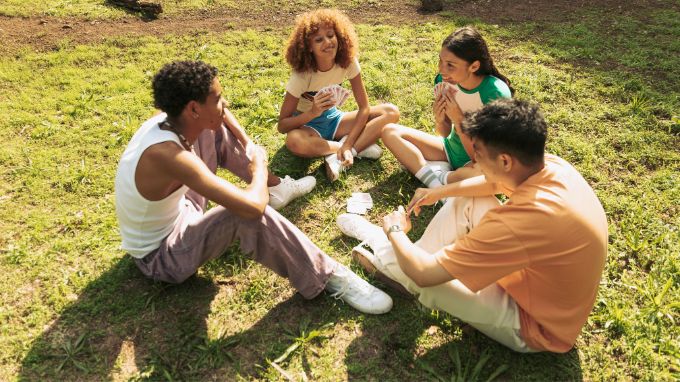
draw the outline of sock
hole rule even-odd
[[[415,176],[429,188],[433,188],[438,187],[443,185],[438,178],[434,171],[428,166],[424,166],[417,172],[416,172]]]
[[[353,156],[353,157],[357,157],[358,154],[355,148],[353,147],[351,148],[351,152]]]
[[[438,178],[440,182],[442,185],[446,185],[448,183],[447,180],[449,171],[440,171],[438,175]]]

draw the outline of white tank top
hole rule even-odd
[[[161,113],[147,120],[134,135],[125,150],[119,162],[115,180],[115,193],[116,209],[122,241],[122,248],[135,258],[142,258],[148,253],[158,248],[162,240],[172,231],[173,227],[180,215],[180,208],[185,202],[185,197],[188,187],[184,185],[167,197],[158,201],[150,201],[143,197],[138,191],[135,180],[135,174],[138,162],[143,152],[152,145],[167,141],[172,141],[182,146],[176,134],[170,131],[160,129],[159,124],[166,120],[166,113]]]

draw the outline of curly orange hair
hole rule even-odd
[[[321,27],[333,27],[338,41],[338,47],[335,59],[336,64],[343,68],[347,68],[357,54],[358,48],[358,38],[351,22],[344,14],[337,10],[331,9],[322,9],[304,13],[296,17],[296,22],[288,42],[286,54],[286,60],[295,71],[302,72],[312,70],[319,70],[313,54],[310,48],[310,41],[312,36],[317,33]]]

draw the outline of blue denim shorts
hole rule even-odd
[[[304,125],[313,128],[323,139],[329,140],[333,140],[338,127],[343,117],[344,113],[335,107],[333,107],[323,112],[320,116],[308,122]]]

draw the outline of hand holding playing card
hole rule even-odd
[[[334,102],[334,106],[339,107],[346,101],[350,94],[348,90],[338,85],[329,85],[319,90],[316,94],[323,94],[327,93],[331,94],[331,98]]]
[[[444,88],[449,86],[448,83],[444,82],[440,82],[435,85],[433,91],[435,100],[437,100],[442,96]]]

